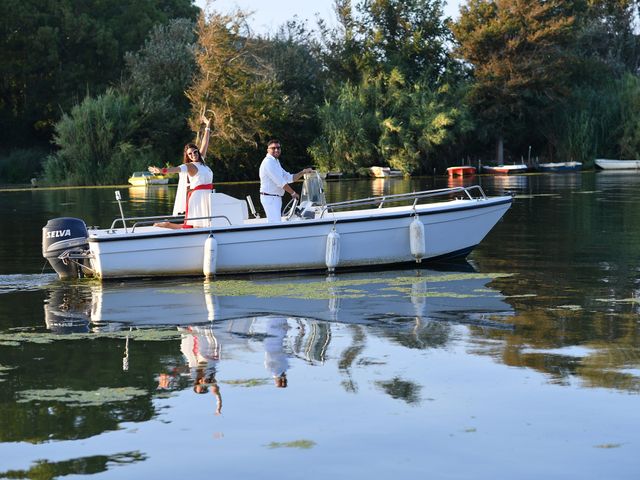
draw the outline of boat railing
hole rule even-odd
[[[115,218],[108,232],[115,233],[116,226],[119,222],[123,225],[123,229],[127,227],[127,222],[134,222],[131,228],[131,233],[135,232],[136,227],[150,225],[162,221],[177,221],[184,220],[185,216],[183,215],[176,216],[160,216],[138,217]],[[230,226],[232,223],[228,217],[224,215],[215,215],[217,216],[191,217],[188,220],[201,220],[205,219],[212,220],[217,218],[221,218],[227,221]]]
[[[322,207],[320,218],[323,218],[326,212],[370,205],[377,205],[377,208],[381,208],[387,203],[395,203],[413,201],[414,206],[417,204],[418,200],[462,194],[467,199],[471,200],[476,199],[487,199],[486,195],[479,185],[475,185],[465,187],[461,186],[441,189],[399,194],[377,196],[354,200],[331,203]]]

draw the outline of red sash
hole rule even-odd
[[[189,228],[193,228],[193,226],[187,224],[190,197],[194,191],[199,190],[213,190],[214,186],[213,184],[202,184],[188,190],[187,195],[185,211],[185,217],[184,222],[182,228],[185,229]]]

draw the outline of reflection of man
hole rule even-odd
[[[279,140],[273,139],[267,143],[267,154],[263,160],[259,169],[260,183],[260,200],[266,214],[269,223],[281,223],[282,197],[286,191],[294,198],[299,198],[298,194],[287,184],[297,181],[306,173],[310,173],[314,170],[307,168],[295,174],[292,174],[284,170],[280,164],[279,158],[281,153],[281,145]]]
[[[289,366],[288,357],[283,349],[284,340],[289,327],[286,319],[282,317],[268,317],[267,322],[266,331],[267,337],[264,341],[265,355],[265,366],[270,372],[273,377],[277,388],[287,388],[287,381],[286,372]]]

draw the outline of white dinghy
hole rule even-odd
[[[601,169],[606,170],[640,170],[640,160],[628,160],[606,159],[595,159],[595,165]]]
[[[136,277],[184,276],[335,269],[345,269],[438,260],[466,256],[487,234],[511,206],[512,196],[487,197],[479,185],[374,197],[326,204],[321,176],[314,173],[305,176],[300,205],[286,206],[282,223],[270,224],[256,214],[250,219],[246,202],[220,193],[212,193],[209,226],[176,230],[153,226],[154,221],[181,220],[183,217],[118,217],[108,229],[87,229],[83,220],[71,218],[52,219],[43,229],[43,253],[61,278],[92,276],[102,279]]]

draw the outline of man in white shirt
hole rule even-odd
[[[272,139],[267,144],[267,154],[263,160],[259,169],[260,183],[260,200],[267,216],[268,223],[277,223],[281,222],[282,197],[286,191],[294,198],[299,198],[298,194],[288,185],[298,180],[306,173],[311,173],[313,169],[307,168],[295,174],[291,174],[284,170],[280,164],[279,159],[281,152],[281,145],[278,139]]]

